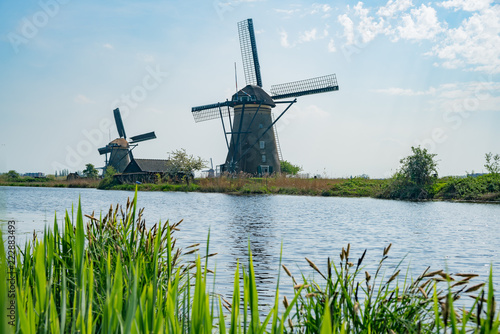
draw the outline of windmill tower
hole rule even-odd
[[[339,89],[335,74],[283,84],[271,86],[271,96],[262,89],[262,81],[258,57],[253,22],[251,18],[238,23],[238,28],[243,66],[247,85],[232,96],[231,100],[192,108],[192,113],[196,122],[220,118],[224,132],[228,153],[222,170],[232,173],[243,172],[257,175],[270,174],[274,172],[280,172],[280,163],[274,125],[297,100],[299,96],[335,91]],[[273,120],[272,109],[278,104],[288,104],[277,118]],[[226,122],[229,126],[226,132]]]
[[[119,137],[112,141],[104,147],[98,149],[100,155],[106,154],[106,158],[105,169],[108,166],[113,166],[118,173],[122,173],[130,162],[130,161],[134,159],[132,151],[137,145],[138,142],[154,139],[156,138],[154,131],[129,138],[132,140],[128,143],[123,123],[119,109],[118,108],[113,111]],[[110,154],[109,161],[107,154]]]

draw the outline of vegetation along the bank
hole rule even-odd
[[[247,264],[235,267],[232,296],[221,296],[212,281],[215,274],[209,269],[211,261],[208,246],[201,256],[196,244],[182,249],[176,246],[175,236],[181,223],[158,223],[147,229],[141,210],[136,210],[137,191],[134,199],[123,208],[112,207],[105,216],[83,215],[79,204],[75,221],[66,213],[62,229],[56,223],[17,251],[15,267],[15,315],[9,325],[10,286],[6,278],[6,252],[0,246],[0,324],[2,333],[269,333],[498,333],[500,321],[493,290],[492,269],[486,282],[477,282],[477,275],[464,273],[449,274],[441,270],[428,269],[415,278],[402,274],[400,269],[385,266],[391,246],[386,247],[374,272],[368,272],[364,267],[365,251],[359,259],[352,258],[349,245],[341,251],[340,258],[327,258],[325,268],[305,259],[320,280],[313,280],[304,274],[296,276],[283,263],[275,269],[294,287],[288,295],[280,294],[278,273],[274,301],[266,310],[259,310],[259,284],[256,280],[250,246]],[[463,296],[472,301],[468,309],[459,309],[457,300]]]
[[[156,183],[139,185],[139,191],[189,191],[246,194],[279,194],[356,197],[371,197],[389,199],[418,200],[443,200],[500,202],[500,156],[488,152],[485,156],[487,174],[466,173],[467,176],[458,176],[438,177],[438,163],[435,155],[420,147],[412,147],[412,155],[400,160],[400,167],[390,179],[371,179],[365,175],[341,179],[313,178],[301,178],[296,175],[302,168],[286,161],[282,162],[282,174],[263,177],[242,174],[236,175],[223,175],[219,177],[194,179],[191,183],[189,178],[174,179],[158,177]],[[13,171],[0,175],[0,185],[17,186],[60,187],[87,187],[118,190],[135,190],[135,184],[119,184],[114,177],[116,171],[111,167],[107,168],[102,179],[95,179],[95,173],[92,165],[88,164],[85,175],[90,176],[71,180],[61,177],[48,176],[43,178],[23,177]],[[185,175],[189,175],[195,170],[202,168],[204,162],[193,157],[192,161],[173,159],[180,162],[173,165],[176,172],[180,171]],[[185,151],[177,151],[185,156]]]

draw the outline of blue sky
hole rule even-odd
[[[140,144],[134,151],[135,157],[166,159],[169,152],[180,148],[218,164],[224,161],[226,153],[224,136],[219,120],[195,124],[190,111],[193,106],[223,101],[235,92],[234,65],[236,61],[239,87],[245,86],[236,23],[253,17],[264,87],[268,91],[271,85],[336,73],[340,88],[338,92],[301,97],[277,125],[284,158],[303,167],[306,172],[336,177],[366,174],[372,177],[388,177],[397,169],[401,158],[411,153],[411,146],[421,145],[438,154],[440,175],[461,175],[468,171],[482,172],[485,152],[500,153],[500,5],[490,0],[473,1],[453,0],[430,2],[398,0],[362,2],[352,1],[325,2],[246,0],[190,1],[87,1],[65,0],[17,1],[0,1],[0,172],[8,171],[52,173],[63,168],[82,170],[87,162],[101,167],[105,162],[96,150],[117,136],[111,110],[120,107],[128,137],[155,130],[158,139]]]

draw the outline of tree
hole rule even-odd
[[[281,172],[285,174],[287,174],[296,175],[299,171],[303,170],[301,169],[303,168],[297,165],[294,165],[291,163],[285,160],[281,161],[280,162]]]
[[[20,178],[20,175],[14,170],[9,170],[7,174],[7,178],[10,180],[15,180]]]
[[[486,153],[485,156],[486,163],[484,166],[487,170],[490,173],[496,175],[500,174],[500,155],[498,154],[494,155],[490,152],[491,153]]]
[[[97,178],[99,173],[98,173],[97,169],[95,169],[94,165],[90,163],[88,163],[87,165],[86,163],[86,168],[87,169],[83,170],[83,174],[86,178],[95,179]]]
[[[424,147],[423,149],[419,147],[411,147],[413,154],[400,160],[401,166],[392,179],[392,181],[389,186],[389,197],[403,199],[425,199],[430,197],[432,186],[436,179],[437,173],[437,163],[435,160],[436,154],[431,154]]]
[[[437,162],[433,160],[438,154],[432,154],[427,152],[427,149],[423,149],[419,147],[411,147],[413,154],[405,158],[400,160],[401,165],[400,171],[403,175],[413,183],[418,186],[423,186],[432,183],[434,179],[432,174],[437,174]]]
[[[180,178],[185,178],[187,183],[189,184],[189,179],[194,177],[194,172],[201,169],[206,167],[206,162],[199,157],[195,157],[192,155],[188,155],[185,149],[181,149],[170,152],[170,157],[167,163],[167,168],[168,172],[171,177]]]

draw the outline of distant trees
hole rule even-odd
[[[282,161],[280,161],[281,172],[285,174],[288,174],[295,175],[302,170],[302,167],[298,166],[299,165],[294,165],[288,161],[284,160]]]
[[[18,174],[15,170],[11,170],[9,171],[8,171],[6,175],[8,180],[16,180],[20,178],[19,172]]]
[[[94,165],[90,163],[89,162],[86,166],[85,170],[83,170],[83,175],[87,178],[91,179],[95,179],[97,178],[99,173],[97,169],[95,169]]]

